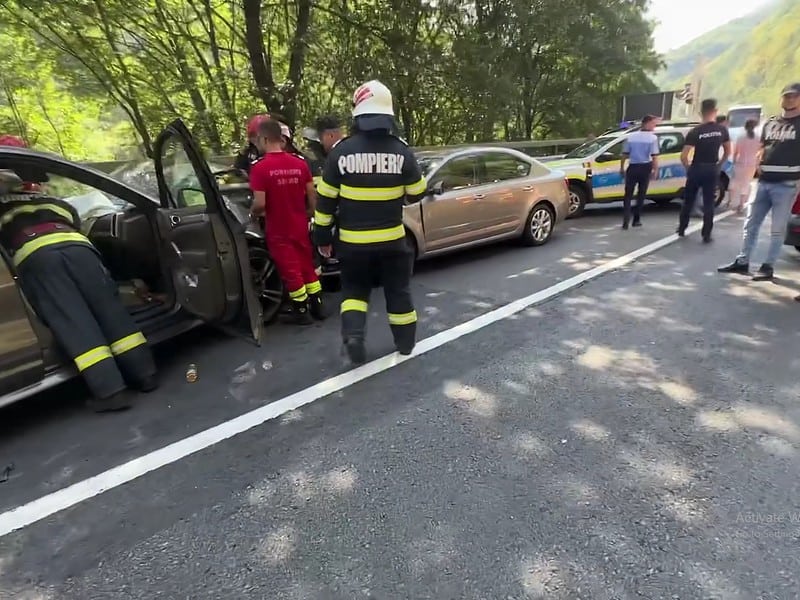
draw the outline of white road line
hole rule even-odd
[[[353,385],[368,378],[483,328],[609,272],[631,263],[676,241],[679,237],[673,234],[535,293],[505,305],[420,341],[411,355],[406,357],[394,353],[382,357],[287,396],[281,399],[178,441],[89,478],[0,514],[0,537],[37,522],[116,487],[123,485],[160,468],[173,463],[289,412]],[[697,232],[702,226],[698,222],[687,229],[687,233]],[[715,220],[720,220],[732,215],[732,210],[716,215]]]

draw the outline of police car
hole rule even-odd
[[[623,145],[627,136],[641,127],[633,127],[607,132],[601,136],[586,142],[562,157],[544,160],[548,166],[566,172],[569,183],[570,198],[569,217],[581,216],[587,203],[621,201],[624,196],[624,180],[620,172]],[[658,203],[667,203],[682,196],[687,172],[679,159],[688,132],[699,123],[693,122],[674,123],[662,122],[655,129],[661,153],[658,159],[659,178],[650,182],[648,198]],[[731,175],[732,163],[730,158],[723,167],[715,204],[719,205],[725,195]]]

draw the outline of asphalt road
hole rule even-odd
[[[768,284],[715,274],[715,268],[737,252],[741,222],[733,217],[717,224],[715,244],[702,246],[697,235],[309,405],[0,538],[0,598],[514,599],[538,598],[799,598],[797,546],[800,539],[800,404],[794,375],[800,366],[800,305],[791,299],[800,292],[800,254],[787,248],[778,267],[780,280]],[[338,355],[337,321],[300,330],[280,325],[270,329],[261,349],[211,331],[196,331],[159,350],[163,387],[126,414],[97,416],[82,410],[82,387],[74,383],[0,413],[0,465],[15,464],[8,481],[0,484],[1,513],[348,370]],[[546,247],[494,246],[420,265],[413,285],[422,339],[660,239],[674,230],[675,208],[648,209],[643,229],[619,231],[619,211],[607,208],[566,223]],[[392,350],[379,299],[370,318],[370,352],[375,358]],[[199,382],[187,384],[183,373],[190,362],[199,365]]]

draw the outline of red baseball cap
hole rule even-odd
[[[0,146],[5,146],[27,148],[28,144],[21,138],[17,136],[11,135],[2,135],[0,138]]]

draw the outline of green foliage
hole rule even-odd
[[[772,3],[752,15],[733,21],[710,32],[665,57],[669,67],[659,80],[669,89],[678,89],[687,81],[697,60],[703,58],[707,60],[701,96],[718,98],[723,109],[735,104],[762,103],[768,112],[778,108],[779,92],[783,86],[800,78],[800,4],[795,0],[784,0]]]
[[[0,52],[9,57],[0,80],[0,124],[6,131],[20,132],[36,145],[77,158],[126,158],[141,151],[151,153],[156,134],[170,120],[181,115],[210,153],[229,152],[242,141],[242,126],[249,114],[266,110],[283,114],[292,126],[310,125],[321,112],[348,115],[352,90],[365,80],[379,78],[392,88],[398,120],[408,140],[418,145],[583,134],[612,124],[618,95],[655,89],[646,75],[659,67],[651,42],[652,25],[644,18],[647,0],[289,0],[61,0],[44,4],[39,0],[0,0]]]

